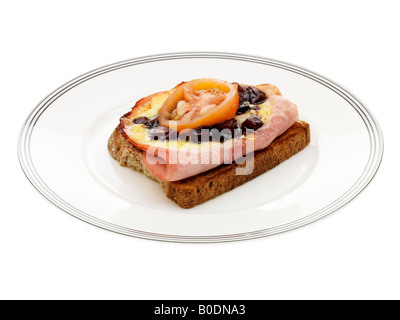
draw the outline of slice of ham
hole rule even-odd
[[[270,145],[273,140],[292,126],[298,119],[298,111],[296,105],[283,97],[275,86],[269,85],[256,86],[268,95],[272,108],[272,114],[270,117],[269,122],[252,134],[229,140],[223,143],[210,143],[199,144],[197,148],[177,148],[179,149],[149,147],[143,153],[142,160],[151,173],[162,181],[175,181],[184,179],[212,169],[222,164],[230,163],[252,152],[263,149]]]

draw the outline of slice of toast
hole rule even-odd
[[[141,159],[143,151],[134,146],[126,140],[117,127],[112,134],[108,142],[108,148],[111,155],[118,161],[121,166],[125,166],[143,173],[160,183],[168,198],[177,203],[180,207],[188,209],[205,202],[235,188],[275,167],[303,149],[310,143],[310,133],[309,124],[303,121],[297,122],[284,133],[278,137],[266,148],[254,153],[254,169],[250,174],[244,175],[236,175],[236,168],[245,166],[245,164],[240,164],[234,163],[226,165],[222,165],[216,168],[198,175],[178,181],[162,181],[155,177],[146,167]]]

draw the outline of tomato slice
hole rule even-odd
[[[159,112],[159,123],[164,126],[167,126],[178,131],[185,129],[194,129],[203,126],[209,126],[233,118],[236,114],[239,104],[239,97],[236,83],[235,85],[224,81],[213,79],[198,79],[180,84],[163,104]]]

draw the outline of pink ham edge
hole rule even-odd
[[[272,92],[279,92],[275,86],[269,86],[261,88],[267,92],[272,104],[272,114],[269,122],[259,129],[254,134],[254,139],[249,139],[249,137],[232,139],[224,143],[219,147],[215,147],[210,150],[201,152],[192,149],[189,153],[184,150],[172,150],[161,148],[150,147],[142,156],[142,161],[154,176],[164,181],[175,181],[184,179],[205,172],[225,163],[231,163],[251,152],[264,149],[271,144],[274,139],[283,133],[293,125],[298,119],[298,111],[296,105],[280,95],[274,94],[271,95]],[[211,159],[213,161],[206,161]]]

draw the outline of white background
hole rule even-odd
[[[202,1],[37,1],[0,2],[1,47],[0,52],[1,139],[0,276],[0,299],[400,299],[400,263],[399,156],[400,62],[398,1]],[[322,74],[346,87],[366,104],[379,121],[385,137],[385,153],[381,168],[370,186],[357,198],[343,209],[329,217],[302,229],[269,238],[236,243],[202,245],[172,244],[141,240],[109,232],[80,221],[54,207],[33,188],[23,174],[17,159],[17,140],[19,131],[27,115],[46,95],[64,83],[83,73],[107,64],[144,55],[179,51],[222,51],[263,56],[299,65]]]

